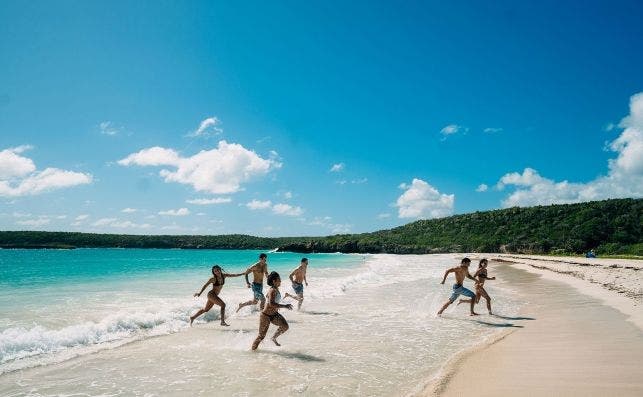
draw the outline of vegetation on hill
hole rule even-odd
[[[575,204],[503,209],[452,216],[446,218],[418,221],[392,229],[368,233],[306,238],[300,237],[264,238],[244,235],[193,236],[161,235],[126,235],[56,232],[0,231],[0,248],[102,248],[106,247],[137,248],[228,249],[271,249],[277,247],[283,251],[303,252],[386,253],[411,254],[457,252],[509,252],[514,253],[565,254],[582,253],[593,248],[599,255],[632,255],[643,256],[643,199],[616,199]]]
[[[592,249],[603,255],[643,255],[643,199],[619,199],[563,205],[540,206],[525,208],[513,208],[458,215],[440,219],[422,220],[392,229],[362,234],[338,235],[286,244],[280,250],[301,252],[412,253],[477,252],[544,253],[582,253]]]

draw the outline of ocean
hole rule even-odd
[[[289,331],[280,337],[281,348],[271,344],[272,326],[256,353],[249,348],[257,333],[259,311],[251,306],[235,313],[238,303],[253,298],[242,277],[228,278],[220,295],[227,305],[227,327],[220,327],[218,306],[189,325],[189,315],[204,307],[206,292],[199,298],[192,297],[211,276],[210,267],[217,263],[230,273],[240,272],[256,262],[261,251],[223,250],[78,249],[74,250],[0,250],[0,394],[9,396],[30,395],[212,395],[250,396],[255,395],[407,395],[418,391],[423,381],[435,376],[448,360],[462,350],[478,344],[503,329],[505,320],[487,315],[483,303],[475,308],[482,316],[469,317],[467,305],[449,307],[441,318],[434,315],[450,295],[453,278],[440,285],[444,270],[459,263],[453,255],[426,255],[422,256],[310,254],[305,300],[301,311],[280,310],[291,326]],[[489,281],[486,288],[494,299],[494,311],[507,317],[517,314],[520,303],[516,291],[499,288]],[[268,252],[269,269],[282,274],[282,294],[292,291],[287,276],[299,263],[301,254]]]

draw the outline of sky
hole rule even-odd
[[[259,236],[314,236],[375,231],[427,219],[491,209],[643,196],[643,3],[636,1],[497,1],[346,2],[250,1],[246,2],[0,1],[0,230],[35,230],[141,234],[247,234]]]

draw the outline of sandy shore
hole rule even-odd
[[[643,396],[643,379],[639,361],[643,355],[643,320],[642,299],[643,261],[507,255],[486,255],[501,261],[490,264],[490,275],[496,275],[500,286],[517,290],[528,299],[519,316],[511,319],[518,327],[507,331],[485,345],[455,358],[444,369],[439,379],[431,383],[422,394],[432,396],[460,396],[467,395],[490,396],[512,396],[516,395],[539,396]],[[489,289],[492,295],[493,287],[490,282]]]

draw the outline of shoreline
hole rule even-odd
[[[556,395],[604,395],[612,387],[621,388],[615,393],[619,395],[640,395],[643,391],[643,381],[638,379],[637,363],[629,359],[634,351],[643,354],[643,314],[640,309],[643,264],[635,260],[582,258],[471,254],[470,257],[487,257],[493,262],[494,274],[501,277],[503,286],[514,288],[522,286],[516,272],[522,272],[524,277],[535,278],[533,284],[521,282],[528,302],[519,311],[521,316],[535,316],[534,320],[521,329],[510,329],[459,353],[448,361],[437,374],[427,381],[418,396],[458,396],[473,393],[492,396],[525,394],[539,396]],[[616,345],[606,352],[595,349],[606,343],[604,337],[625,340],[633,343],[622,342],[631,348]],[[586,311],[611,318],[611,322],[596,327],[597,319],[587,316]],[[561,306],[558,310],[549,310],[547,305],[539,302],[542,297]],[[562,351],[550,349],[564,340],[567,344]],[[553,292],[549,298],[537,288],[536,284]],[[612,276],[616,279],[611,282],[601,282]],[[553,365],[564,361],[568,366]],[[589,335],[588,328],[598,328]],[[582,304],[583,310],[572,308]],[[628,271],[626,275],[613,273]],[[565,377],[570,368],[575,369]]]

